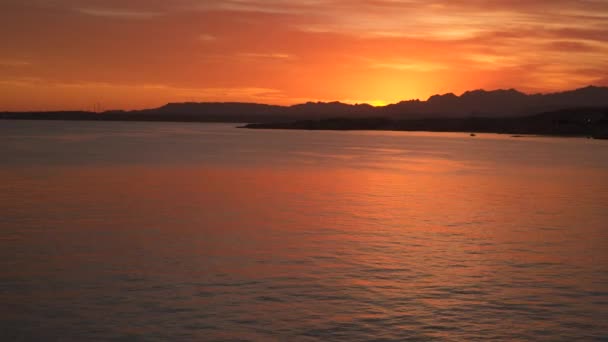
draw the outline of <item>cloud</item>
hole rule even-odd
[[[241,99],[259,99],[280,98],[284,97],[281,91],[276,89],[259,87],[212,87],[210,88],[199,88],[187,89],[185,95],[192,96],[196,96],[203,99],[208,98],[223,98],[236,100]]]
[[[78,8],[77,11],[84,14],[92,16],[101,17],[113,18],[118,19],[135,19],[139,20],[146,19],[150,19],[158,17],[164,15],[164,12],[145,11],[141,11],[118,9],[94,8]]]
[[[0,59],[0,67],[5,67],[18,68],[31,66],[31,62],[23,60],[7,59]]]
[[[42,78],[36,77],[13,77],[11,78],[6,78],[0,79],[0,85],[6,86],[17,87],[32,87],[41,85],[47,83]]]
[[[441,63],[422,61],[418,61],[413,60],[409,61],[400,61],[378,62],[372,64],[371,68],[391,69],[403,71],[428,72],[443,70],[447,69],[449,67],[446,65]]]
[[[595,79],[593,83],[594,84],[602,86],[607,86],[608,88],[608,77],[602,77]]]
[[[178,101],[225,102],[252,102],[273,103],[284,102],[288,99],[282,91],[274,88],[250,86],[218,87],[197,87],[158,83],[116,83],[92,81],[71,82],[35,77],[11,77],[7,78],[0,78],[0,88],[4,87],[16,92],[45,97],[61,96],[69,99],[77,93],[85,99],[95,98],[103,95],[108,101],[108,105],[115,107],[114,103],[124,101],[119,94],[129,94],[131,101],[135,98],[145,99],[147,104],[139,107],[144,108],[149,106],[160,105],[164,102]],[[156,101],[153,105],[148,102],[151,97]],[[0,100],[4,95],[0,90]],[[134,106],[132,101],[130,106]]]
[[[239,53],[238,56],[248,58],[254,58],[271,59],[275,59],[284,60],[293,58],[293,56],[289,54],[283,53]]]
[[[497,54],[493,54],[474,53],[470,54],[465,54],[464,57],[465,61],[481,69],[495,70],[502,68],[509,68],[516,67],[522,64],[521,58],[511,55]]]
[[[239,96],[256,97],[265,96],[270,94],[277,95],[281,93],[279,90],[269,88],[257,87],[185,87],[163,84],[140,84],[136,85],[123,85],[127,87],[135,87],[144,89],[165,90],[169,90],[180,95],[185,96],[215,97],[234,96]]]
[[[217,40],[217,37],[213,35],[207,34],[200,34],[198,38],[200,41],[207,42],[211,42]]]
[[[608,2],[588,0],[575,1],[565,0],[539,0],[535,1],[507,0],[436,0],[432,2],[417,0],[355,0],[347,1],[325,0],[293,0],[288,2],[276,0],[227,0],[223,1],[196,1],[199,10],[212,11],[252,12],[298,17],[291,25],[295,28],[307,32],[325,33],[329,32],[367,37],[381,36],[394,37],[420,37],[444,40],[454,40],[471,38],[488,32],[530,30],[541,32],[551,30],[584,30],[605,29],[605,24],[608,19]],[[607,41],[605,35],[600,39]]]
[[[585,52],[599,51],[603,50],[601,46],[595,46],[589,43],[581,41],[553,41],[548,44],[547,48],[552,49],[559,51]]]
[[[130,85],[130,87],[147,90],[154,90],[169,93],[178,98],[199,101],[245,101],[271,103],[279,101],[284,101],[286,97],[281,90],[272,88],[260,87],[183,87],[171,85],[159,84],[142,84],[140,85]]]
[[[288,2],[283,0],[234,0],[212,1],[203,0],[193,2],[191,7],[201,10],[216,10],[242,12],[252,12],[272,14],[299,14],[308,13],[324,7],[328,2],[323,0],[297,0]]]
[[[139,89],[148,90],[158,90],[165,91],[182,96],[220,97],[225,96],[249,96],[253,97],[276,96],[280,96],[281,91],[276,89],[261,87],[188,87],[157,83],[120,84],[116,83],[88,81],[84,82],[71,82],[59,81],[37,77],[16,77],[0,79],[0,84],[5,85],[27,87],[40,86],[42,85],[57,88],[81,88],[81,89],[94,88]]]

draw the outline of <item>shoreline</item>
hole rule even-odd
[[[240,124],[233,128],[259,130],[287,130],[310,131],[335,131],[333,132],[362,131],[395,132],[417,132],[440,133],[459,133],[469,135],[473,138],[479,134],[497,134],[517,138],[540,137],[567,138],[584,138],[592,140],[608,140],[608,136],[587,134],[587,133],[568,133],[520,131],[494,130],[478,130],[472,129],[468,130],[460,129],[432,129],[398,128],[384,127],[380,128],[376,127],[359,127],[355,128],[349,127],[301,127],[301,121],[292,122],[270,123],[247,123],[231,121],[214,121],[192,120],[135,120],[131,119],[127,120],[111,118],[95,119],[77,118],[79,119],[65,118],[0,118],[0,121],[38,121],[57,122],[61,121],[82,122],[107,122],[160,123],[164,122],[169,123],[191,123],[214,124]],[[406,121],[415,121],[413,120],[403,120]],[[429,120],[437,120],[435,119],[426,119]]]
[[[602,140],[608,139],[608,128],[603,120],[593,123],[585,120],[581,123],[564,122],[553,120],[531,120],[525,116],[524,118],[502,118],[498,119],[478,118],[443,119],[393,120],[381,118],[371,119],[334,119],[268,123],[252,123],[236,127],[247,129],[272,129],[322,131],[378,131],[411,132],[456,133],[468,134],[473,138],[478,134],[493,134],[508,135],[514,138],[521,138],[529,136],[582,138]]]
[[[237,126],[234,128],[257,130],[281,130],[304,131],[320,131],[343,132],[355,132],[359,131],[378,132],[411,132],[434,133],[460,133],[474,138],[478,135],[485,134],[495,134],[505,136],[512,138],[521,138],[536,137],[545,138],[545,137],[552,138],[579,138],[593,140],[608,140],[608,138],[587,136],[588,135],[569,134],[571,135],[560,134],[524,133],[514,133],[490,131],[476,131],[472,132],[468,131],[459,131],[455,130],[451,131],[425,130],[408,130],[386,129],[314,129],[292,128],[274,128],[248,127],[244,126]],[[474,134],[473,137],[469,135]]]
[[[608,126],[605,120],[598,119],[591,121],[571,118],[567,120],[560,118],[540,118],[536,116],[513,118],[450,118],[406,119],[396,120],[385,118],[340,118],[260,123],[243,123],[243,121],[221,120],[205,120],[181,117],[171,118],[167,116],[153,118],[85,117],[43,117],[37,116],[15,117],[4,117],[0,116],[0,121],[67,121],[90,122],[158,122],[177,123],[240,124],[234,128],[261,130],[266,129],[324,131],[375,131],[408,132],[457,133],[470,134],[472,139],[477,134],[492,134],[509,135],[514,138],[523,138],[528,136],[574,138],[584,138],[598,140],[608,140]]]

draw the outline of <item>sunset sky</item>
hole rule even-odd
[[[526,92],[546,92],[570,89],[588,85],[608,85],[608,1],[604,0],[319,0],[104,0],[1,0],[0,8],[0,110],[91,109],[98,102],[105,109],[127,109],[156,107],[168,102],[199,101],[233,101],[290,104],[312,101],[366,102],[377,105],[418,98],[425,99],[433,94],[478,89],[516,88]]]

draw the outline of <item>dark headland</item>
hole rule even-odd
[[[334,118],[314,120],[301,120],[289,122],[261,123],[247,124],[241,128],[260,129],[288,129],[311,130],[380,130],[405,131],[456,132],[470,132],[472,137],[476,133],[494,133],[518,135],[582,136],[598,139],[608,139],[608,108],[577,108],[546,112],[532,115],[517,117],[502,117],[434,118],[406,119],[394,119],[381,117],[371,118]]]
[[[588,87],[557,93],[528,95],[513,89],[489,91],[479,90],[465,92],[459,96],[451,93],[431,96],[427,101],[411,100],[380,107],[375,107],[365,104],[352,105],[338,102],[312,102],[290,106],[283,106],[249,103],[220,103],[216,102],[198,103],[171,103],[158,108],[132,111],[112,110],[99,113],[83,111],[29,112],[0,112],[0,119],[53,120],[138,121],[209,122],[248,122],[245,128],[325,130],[378,130],[483,132],[499,133],[586,136],[601,138],[608,138],[608,87]]]

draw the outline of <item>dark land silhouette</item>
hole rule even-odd
[[[335,118],[315,120],[302,120],[290,122],[265,123],[249,124],[242,128],[262,129],[292,129],[315,130],[381,130],[414,131],[457,132],[486,133],[523,134],[573,136],[585,136],[600,139],[608,139],[608,107],[606,108],[580,108],[555,111],[520,117],[502,117],[498,118],[486,117],[452,118],[400,119],[393,119],[380,117],[370,118]]]
[[[528,95],[513,89],[489,91],[480,90],[468,91],[459,96],[451,93],[431,96],[427,101],[413,100],[405,101],[381,107],[374,107],[367,104],[352,105],[338,102],[311,102],[290,106],[284,106],[249,103],[222,103],[218,102],[200,103],[172,103],[153,109],[127,111],[115,110],[100,113],[81,111],[32,112],[0,112],[0,119],[59,120],[140,121],[215,122],[249,122],[248,128],[317,129],[350,130],[361,129],[487,132],[521,134],[547,134],[604,137],[608,135],[607,123],[608,113],[608,87],[588,87],[557,93]]]

